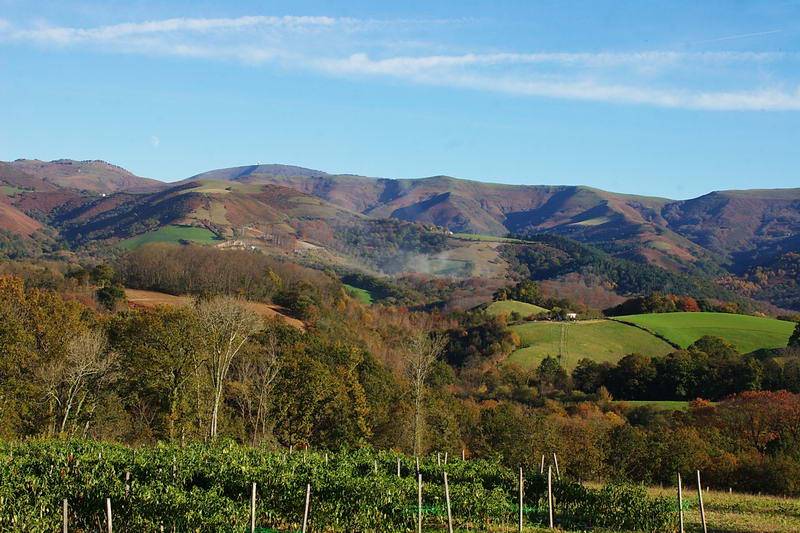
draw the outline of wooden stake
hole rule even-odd
[[[552,466],[548,466],[548,498],[549,520],[549,526],[552,530],[554,527],[553,505],[552,484]]]
[[[545,456],[544,454],[542,455],[540,471],[540,475],[544,475]]]
[[[556,453],[554,452],[553,453],[554,465],[555,467],[556,477],[560,482],[560,474],[558,462]]]
[[[397,459],[397,477],[400,478],[401,476],[401,464],[399,456]]]
[[[125,496],[126,500],[129,497],[130,493],[130,473],[128,470],[125,475]]]
[[[303,522],[302,533],[307,533],[307,528],[309,513],[310,503],[311,489],[311,485],[307,483],[307,488],[305,506]]]
[[[684,516],[683,511],[682,482],[680,473],[677,474],[678,494],[679,516],[679,533],[684,533]]]
[[[465,461],[465,449],[462,448],[461,457],[462,461]]]
[[[445,452],[444,459],[444,464],[447,465],[448,463],[448,452]]]
[[[417,457],[415,457],[416,465],[416,471],[419,475],[420,469],[419,458]]]
[[[524,489],[523,470],[521,466],[519,468],[519,516],[518,531],[521,533],[523,529],[523,499]]]
[[[441,466],[441,453],[439,452],[437,452],[437,466]]]
[[[449,487],[447,475],[447,472],[443,472],[445,489],[446,503],[448,522],[448,533],[453,533],[453,528],[451,508],[450,500]]]
[[[702,489],[700,472],[701,471],[697,470],[697,487],[699,503],[701,520],[704,533],[707,533],[707,527],[705,514],[702,493]]]
[[[63,533],[68,533],[68,503],[67,499],[63,499]]]
[[[107,526],[107,529],[108,533],[113,533],[112,516],[111,499],[106,497]]]
[[[256,515],[256,502],[257,484],[252,482],[251,503],[251,515],[250,532],[255,533]]]
[[[418,523],[417,532],[422,533],[422,475],[418,473]]]

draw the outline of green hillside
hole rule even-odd
[[[120,246],[126,249],[133,249],[148,243],[178,243],[183,240],[195,242],[203,244],[209,244],[219,239],[214,233],[205,228],[187,226],[169,225],[147,233],[121,241]]]
[[[373,303],[373,296],[371,292],[365,289],[359,288],[348,284],[344,284],[345,289],[350,295],[364,304],[370,305],[369,304]]]
[[[742,353],[747,353],[760,348],[770,348],[785,347],[795,326],[793,322],[753,316],[722,313],[699,313],[678,312],[674,313],[645,314],[616,317],[615,320],[639,326],[655,333],[682,347],[687,347],[700,338],[707,335],[720,337],[730,342]]]
[[[511,354],[509,361],[527,367],[535,367],[547,356],[561,357],[562,365],[568,370],[573,369],[581,358],[588,358],[598,361],[614,362],[633,352],[649,355],[662,355],[674,350],[668,343],[638,328],[608,320],[594,320],[574,322],[533,322],[512,326],[511,329],[519,335],[522,347]]]
[[[527,317],[532,315],[536,315],[547,312],[547,309],[533,304],[514,300],[504,300],[502,301],[496,301],[487,306],[486,311],[493,316],[502,315],[509,315],[513,312],[516,312],[523,317]]]

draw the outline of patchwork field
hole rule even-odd
[[[154,243],[178,243],[182,241],[189,241],[204,244],[211,244],[219,240],[216,234],[209,230],[204,228],[189,226],[170,225],[162,227],[157,230],[133,237],[120,242],[120,246],[129,250],[134,249],[145,244]]]
[[[533,322],[512,326],[511,329],[519,335],[522,347],[510,355],[509,362],[516,363],[526,367],[537,367],[546,356],[560,357],[562,365],[570,372],[582,358],[588,358],[598,361],[614,362],[631,353],[640,353],[648,355],[662,355],[674,350],[668,343],[638,328],[618,322],[607,320],[593,320],[574,322]]]
[[[678,313],[645,314],[616,317],[617,321],[638,326],[656,334],[683,348],[687,347],[700,338],[707,335],[717,336],[729,341],[742,353],[748,353],[760,348],[774,348],[786,346],[795,326],[793,322],[784,321],[768,318],[722,313]]]
[[[494,316],[501,315],[509,315],[513,312],[516,312],[524,318],[532,315],[536,315],[547,312],[548,310],[542,307],[524,302],[513,300],[494,301],[485,309],[489,314]]]

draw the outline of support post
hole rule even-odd
[[[549,525],[550,529],[554,529],[554,518],[553,505],[552,482],[552,466],[548,466],[548,481],[547,479],[548,487],[548,499],[549,521]]]
[[[401,476],[401,464],[400,459],[398,456],[396,463],[397,461],[397,477],[400,478]]]
[[[111,498],[106,498],[106,503],[107,525],[107,529],[108,533],[113,533],[112,513],[111,502]]]
[[[63,517],[63,528],[62,526],[63,533],[68,533],[68,501],[67,499],[63,499],[62,505],[63,513],[62,511]]]
[[[311,491],[311,487],[310,482],[307,486],[305,506],[303,522],[302,533],[307,533],[308,519],[309,515],[310,503]]]
[[[545,456],[544,453],[542,456],[540,470],[540,475],[544,475]]]
[[[702,490],[701,478],[699,469],[697,471],[697,487],[699,503],[701,521],[703,530],[704,533],[707,533],[707,527],[703,501]]]
[[[466,449],[462,448],[461,457],[462,462],[465,461],[465,450]]]
[[[418,473],[418,516],[417,533],[422,533],[422,475]]]
[[[521,465],[519,468],[519,512],[518,529],[519,533],[522,533],[523,529],[523,502],[524,488],[523,469]]]
[[[255,533],[256,521],[256,501],[257,485],[254,481],[252,484],[251,498],[250,529],[250,533]]]
[[[682,482],[680,472],[677,475],[678,498],[679,516],[679,533],[684,533],[684,520],[683,505],[682,486]]]
[[[553,451],[554,466],[555,466],[556,477],[560,482],[560,472],[556,453],[554,452]]]
[[[443,472],[445,489],[446,503],[448,523],[448,533],[453,533],[453,525],[451,509],[450,497],[448,480],[447,476],[447,472]]]

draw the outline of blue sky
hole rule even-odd
[[[800,187],[800,0],[759,2],[494,1],[358,2],[91,2],[0,0],[0,159],[39,158],[105,159],[142,175],[170,181],[215,168],[264,162],[295,164],[329,171],[391,177],[417,177],[440,174],[481,180],[533,184],[585,184],[615,191],[684,198],[724,188]]]

